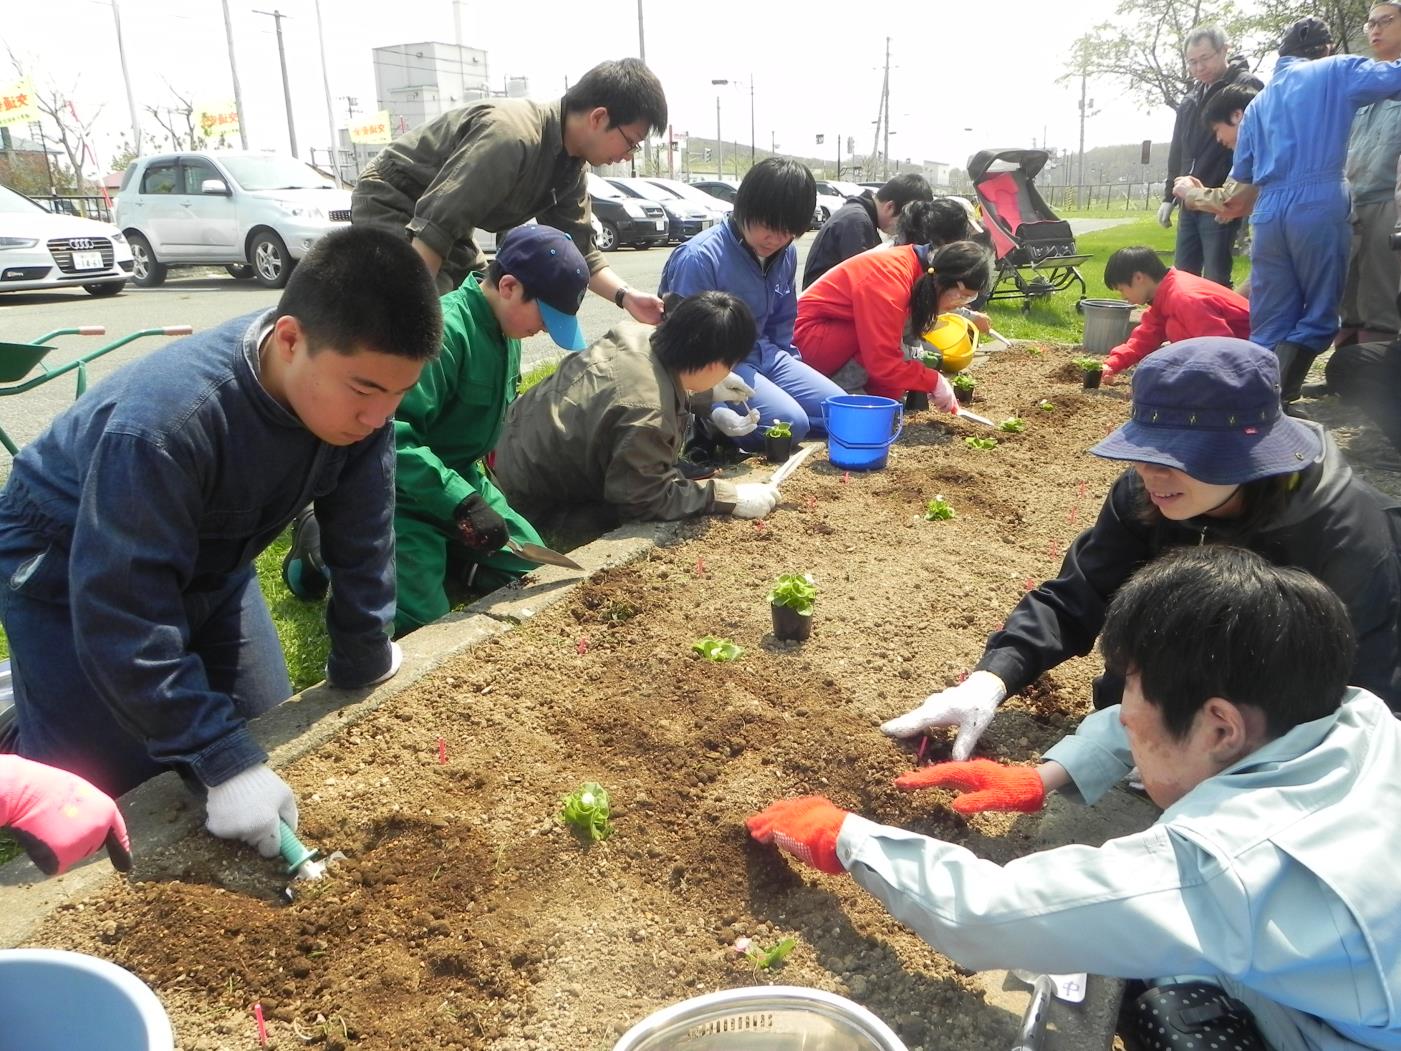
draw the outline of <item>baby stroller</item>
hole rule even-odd
[[[1086,296],[1085,282],[1078,269],[1090,256],[1078,254],[1070,224],[1056,216],[1038,192],[1033,181],[1050,157],[1046,151],[1035,149],[995,149],[977,152],[969,161],[968,171],[984,214],[984,224],[992,239],[996,258],[996,272],[989,300],[1021,299],[1024,312],[1037,298],[1046,297],[1079,283],[1081,300]]]

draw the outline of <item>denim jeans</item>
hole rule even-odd
[[[73,633],[71,608],[67,600],[68,554],[54,543],[16,562],[12,545],[0,554],[0,616],[10,645],[20,755],[78,773],[109,794],[117,796],[168,769],[181,769],[179,762],[163,762],[151,757],[139,726],[118,716],[94,687],[83,665],[102,658]],[[216,589],[183,595],[188,652],[202,664],[209,688],[231,699],[226,721],[245,721],[287,700],[292,691],[280,643],[251,566],[227,579]],[[181,703],[177,694],[168,698],[171,705]]]
[[[1180,209],[1174,264],[1177,269],[1200,275],[1230,288],[1233,259],[1232,252],[1235,239],[1240,227],[1240,219],[1226,224],[1217,223],[1213,214]]]
[[[748,449],[763,448],[762,430],[776,419],[791,423],[794,442],[800,442],[811,433],[826,434],[821,408],[828,397],[841,395],[845,392],[831,380],[792,354],[765,347],[755,351],[732,370],[757,391],[748,404],[760,412],[760,427],[750,435],[735,440],[742,447]]]

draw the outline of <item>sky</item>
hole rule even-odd
[[[879,19],[795,0],[710,0],[703,4],[642,0],[647,61],[664,83],[675,132],[714,137],[718,96],[723,139],[750,142],[750,81],[753,77],[754,131],[759,144],[800,155],[828,155],[837,137],[856,136],[858,154],[872,150],[887,38],[890,32],[892,158],[960,163],[977,148],[1049,144],[1074,151],[1078,144],[1078,82],[1058,84],[1072,40],[1111,14],[1115,0],[1087,0],[1050,9],[1040,0],[1003,0],[997,6],[997,28],[941,4],[906,5],[901,18]],[[359,0],[321,0],[329,88],[336,125],[347,123],[345,96],[356,97],[362,114],[376,110],[371,48],[432,40],[454,42],[456,8],[464,45],[486,49],[492,85],[501,89],[507,76],[526,76],[533,98],[556,97],[595,62],[638,53],[638,0],[513,0],[391,0],[373,5]],[[330,135],[317,35],[316,0],[228,0],[250,149],[287,149],[289,142],[273,19],[257,11],[281,10],[299,152],[328,146]],[[43,0],[43,18],[5,18],[4,42],[28,68],[37,87],[53,86],[72,97],[82,117],[99,110],[93,145],[104,162],[131,127],[110,0]],[[234,97],[221,0],[117,0],[131,81],[144,131],[161,132],[143,106],[176,106],[170,87],[197,101]],[[1127,100],[1120,85],[1090,82],[1096,112],[1086,125],[1086,147],[1170,138],[1173,114],[1163,106],[1148,110]],[[0,0],[0,10],[17,8],[21,0]],[[14,80],[6,67],[0,85]]]

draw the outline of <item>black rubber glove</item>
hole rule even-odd
[[[475,551],[486,552],[499,550],[506,544],[508,537],[506,521],[487,502],[479,493],[472,493],[455,508],[453,515],[462,544]]]

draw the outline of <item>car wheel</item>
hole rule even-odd
[[[603,251],[614,251],[619,247],[618,232],[615,225],[606,221],[601,221],[601,232],[596,238],[598,248]]]
[[[254,235],[249,252],[255,279],[265,287],[279,289],[286,285],[293,263],[282,238],[273,231],[266,230]]]
[[[168,267],[157,260],[149,243],[143,235],[133,232],[126,235],[133,258],[133,281],[139,287],[154,287],[163,284],[168,274]]]
[[[821,221],[824,224],[831,218],[831,212],[827,207],[823,206],[819,208]]]
[[[83,286],[84,290],[92,296],[99,298],[115,296],[124,289],[126,281],[88,284]]]
[[[224,268],[233,278],[241,280],[246,280],[254,278],[255,274],[254,267],[248,264],[229,264]]]

